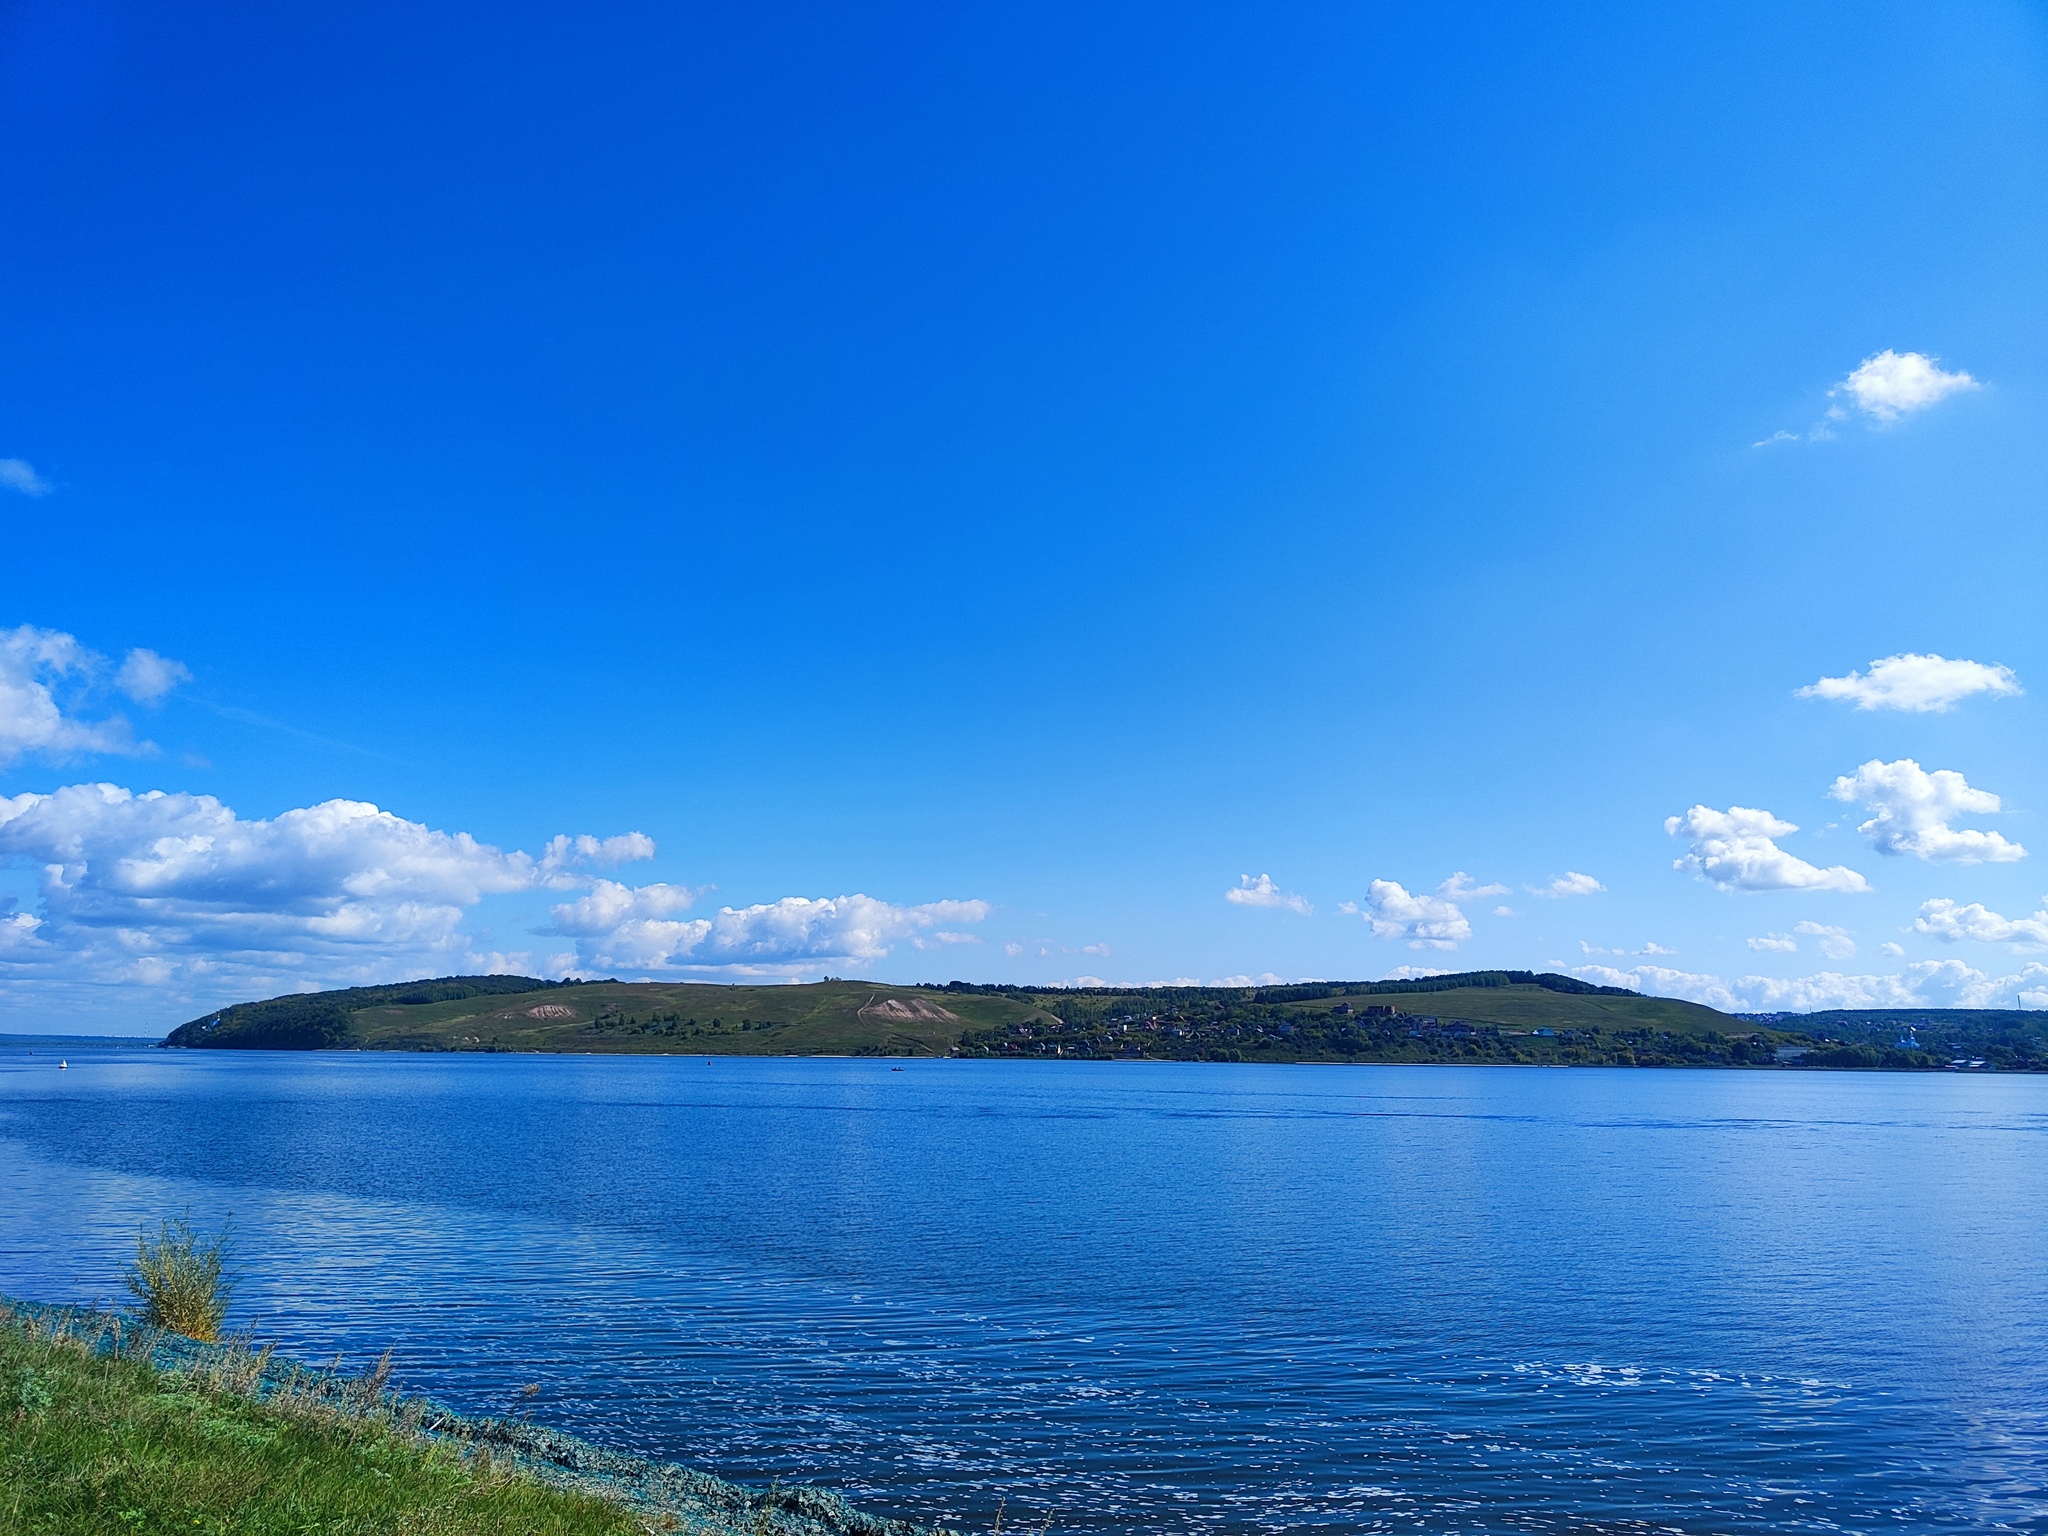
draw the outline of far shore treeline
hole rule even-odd
[[[1552,973],[1481,971],[1393,981],[1234,987],[1031,988],[957,982],[904,986],[835,979],[800,985],[545,980],[510,976],[457,977],[290,995],[225,1008],[182,1024],[162,1043],[173,1048],[964,1057],[1107,1061],[1344,1062],[1682,1066],[2007,1071],[2048,1071],[2048,1014],[2032,1011],[1907,1009],[1740,1016]]]

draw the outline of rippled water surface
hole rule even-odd
[[[235,1319],[301,1356],[365,1360],[393,1344],[403,1382],[472,1411],[504,1411],[522,1385],[540,1383],[536,1418],[738,1478],[829,1481],[880,1510],[986,1527],[993,1512],[1056,1531],[2048,1531],[2048,1079],[1933,1075],[1157,1065],[182,1053],[0,1043],[0,1290],[57,1301],[111,1298],[138,1222],[188,1207],[197,1222],[234,1221],[243,1276]]]

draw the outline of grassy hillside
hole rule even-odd
[[[387,987],[295,996],[232,1007],[180,1026],[165,1043],[174,1046],[274,1049],[488,1050],[662,1054],[833,1055],[945,1055],[964,1033],[1027,1021],[1041,1015],[1034,1001],[1010,995],[954,995],[926,989],[840,981],[804,985],[739,986],[675,983],[547,983],[525,978],[453,978]]]
[[[1317,983],[1255,988],[1184,987],[1040,989],[960,983],[916,988],[837,980],[808,985],[730,986],[694,983],[551,982],[513,977],[450,978],[286,997],[231,1007],[180,1027],[165,1043],[173,1046],[665,1054],[892,1055],[1254,1061],[1418,1061],[1638,1065],[1779,1065],[1779,1047],[1808,1047],[1799,1066],[1927,1069],[1969,1056],[1995,1069],[2048,1070],[2048,1015],[1969,1011],[1733,1017],[1701,1005],[1590,984],[1557,974],[1496,970],[1390,982]],[[1918,1023],[1918,1045],[1900,1040]]]

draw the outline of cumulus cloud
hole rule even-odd
[[[1784,934],[1768,933],[1761,936],[1752,937],[1746,940],[1747,947],[1753,951],[1780,953],[1795,953],[1799,947],[1796,939]]]
[[[1525,891],[1532,895],[1548,899],[1561,899],[1585,896],[1604,892],[1607,887],[1590,875],[1575,871],[1569,871],[1563,875],[1553,877],[1542,886],[1524,886]]]
[[[2038,911],[2030,917],[2009,919],[1977,903],[1963,905],[1947,898],[1936,898],[1923,903],[1914,924],[1916,932],[1951,943],[1966,939],[1992,943],[2009,943],[2019,947],[2048,946],[2048,910]]]
[[[1918,352],[1900,353],[1889,348],[1864,360],[1830,394],[1845,398],[1857,409],[1887,426],[1906,415],[1921,411],[1957,393],[1981,387],[1968,372],[1943,370],[1935,359]]]
[[[683,919],[674,914],[689,910],[699,893],[675,886],[631,887],[599,880],[587,896],[551,907],[552,933],[574,938],[579,967],[587,971],[628,971],[646,975],[723,973],[742,975],[790,975],[832,961],[872,962],[887,956],[900,941],[922,948],[974,940],[954,925],[982,922],[992,909],[983,900],[941,901],[906,907],[861,894],[819,899],[792,897],[742,908],[723,907],[713,916]]]
[[[1405,940],[1411,948],[1449,950],[1471,936],[1470,923],[1456,903],[1432,895],[1412,894],[1395,881],[1373,880],[1362,904],[1346,903],[1342,909],[1348,914],[1362,916],[1378,938]]]
[[[1723,811],[1696,804],[1686,814],[1665,820],[1667,834],[1691,838],[1690,852],[1674,862],[1674,867],[1727,890],[1827,890],[1857,892],[1869,889],[1863,876],[1843,865],[1822,869],[1778,847],[1775,839],[1795,833],[1798,827],[1763,810],[1733,806]]]
[[[1677,952],[1673,949],[1662,946],[1655,941],[1646,941],[1645,946],[1634,953],[1644,956],[1671,956]]]
[[[53,488],[50,482],[35,471],[31,464],[19,458],[0,458],[0,488],[35,497],[47,495]]]
[[[1446,900],[1456,902],[1470,899],[1494,897],[1509,894],[1509,887],[1499,883],[1477,884],[1465,871],[1456,871],[1438,886],[1436,894]]]
[[[1984,692],[1994,696],[2015,696],[2024,691],[2011,668],[1961,659],[1951,660],[1936,654],[1900,653],[1871,662],[1867,673],[1853,669],[1842,677],[1823,677],[1795,692],[1798,697],[1851,701],[1859,711],[1887,709],[1915,712],[1945,712],[1962,699]]]
[[[1794,933],[1815,939],[1817,947],[1825,958],[1838,961],[1852,957],[1856,952],[1857,946],[1851,932],[1843,927],[1825,925],[1809,920],[1802,920],[1794,926]]]
[[[1997,813],[2002,805],[1997,795],[1970,787],[1961,774],[1951,770],[1924,771],[1910,758],[1888,763],[1872,759],[1853,774],[1836,778],[1829,794],[1839,802],[1863,804],[1875,813],[1857,829],[1879,853],[1896,856],[1909,854],[1927,861],[1962,863],[2009,862],[2025,857],[2025,849],[1995,832],[1952,828],[1949,823],[1960,816]]]
[[[1890,975],[1856,975],[1828,972],[1790,979],[1750,975],[1732,979],[1647,965],[1625,969],[1596,965],[1573,967],[1573,973],[1589,981],[1698,1002],[1729,1012],[1806,1012],[1838,1008],[1961,1007],[2048,1008],[2048,965],[2030,964],[2015,974],[1993,977],[1955,960],[1918,962]]]
[[[457,966],[476,970],[527,959],[481,952],[460,926],[464,913],[488,895],[570,884],[569,876],[522,852],[503,852],[464,833],[442,832],[359,801],[335,800],[262,819],[244,819],[212,796],[130,790],[103,782],[0,798],[0,862],[38,869],[40,904],[30,953],[12,956],[35,976],[101,982],[217,978],[315,986]]]
[[[1444,968],[1408,965],[1403,965],[1388,972],[1382,979],[1392,981],[1397,980],[1424,979],[1453,973]]]
[[[1303,915],[1311,915],[1313,909],[1310,903],[1301,895],[1283,891],[1268,874],[1262,874],[1255,878],[1249,875],[1242,875],[1238,886],[1225,892],[1225,899],[1235,904],[1248,907],[1284,909]]]

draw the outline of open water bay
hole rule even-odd
[[[1058,1531],[1949,1532],[2048,1528],[2048,1078],[1763,1072],[1147,1065],[157,1052],[39,1046],[0,1043],[0,1291],[50,1300],[112,1299],[138,1224],[189,1208],[196,1223],[234,1222],[242,1277],[233,1320],[299,1356],[366,1362],[391,1344],[401,1382],[471,1412],[504,1412],[531,1382],[534,1418],[742,1480],[824,1481],[879,1510],[986,1529],[1001,1499],[1011,1524]]]

